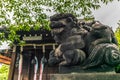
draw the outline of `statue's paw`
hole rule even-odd
[[[68,65],[67,61],[63,61],[59,63],[59,66],[67,66]]]

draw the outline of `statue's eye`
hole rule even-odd
[[[72,17],[68,17],[67,20],[67,22],[73,22],[73,21]]]

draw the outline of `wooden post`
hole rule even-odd
[[[13,49],[12,55],[11,62],[9,70],[9,73],[8,80],[13,80],[14,76],[15,69],[15,65],[16,61],[17,53],[15,53],[16,51],[16,46],[14,46]]]
[[[27,78],[29,79],[26,80],[30,80],[30,72],[31,60],[31,56],[33,55],[29,54],[27,55],[29,55],[28,58],[28,64],[27,69],[28,67],[27,72],[28,70],[27,74]]]

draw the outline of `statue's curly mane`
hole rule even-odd
[[[70,17],[73,17],[71,18],[75,21],[77,21],[76,17],[72,14],[70,13],[58,13],[60,14],[56,14],[50,17],[50,21],[58,21],[58,20]]]

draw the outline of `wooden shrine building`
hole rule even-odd
[[[13,46],[13,50],[11,59],[11,63],[10,68],[8,80],[33,80],[35,72],[34,73],[35,69],[34,59],[35,55],[38,61],[38,68],[36,72],[36,80],[41,80],[39,79],[40,75],[40,66],[42,57],[44,56],[46,59],[48,61],[49,57],[49,54],[51,50],[55,49],[56,45],[57,46],[50,33],[51,32],[43,29],[39,29],[41,30],[33,31],[35,30],[30,30],[29,32],[25,31],[20,31],[19,30],[18,35],[20,35],[20,39],[26,41],[26,44],[22,46],[16,45]],[[58,68],[56,67],[51,67],[47,64],[48,62],[46,64],[45,64],[42,77],[42,80],[49,80],[49,74],[56,73],[58,72]],[[21,69],[19,68],[20,66],[21,64]],[[18,74],[22,73],[21,74],[21,75]],[[20,77],[20,79],[17,78]]]

